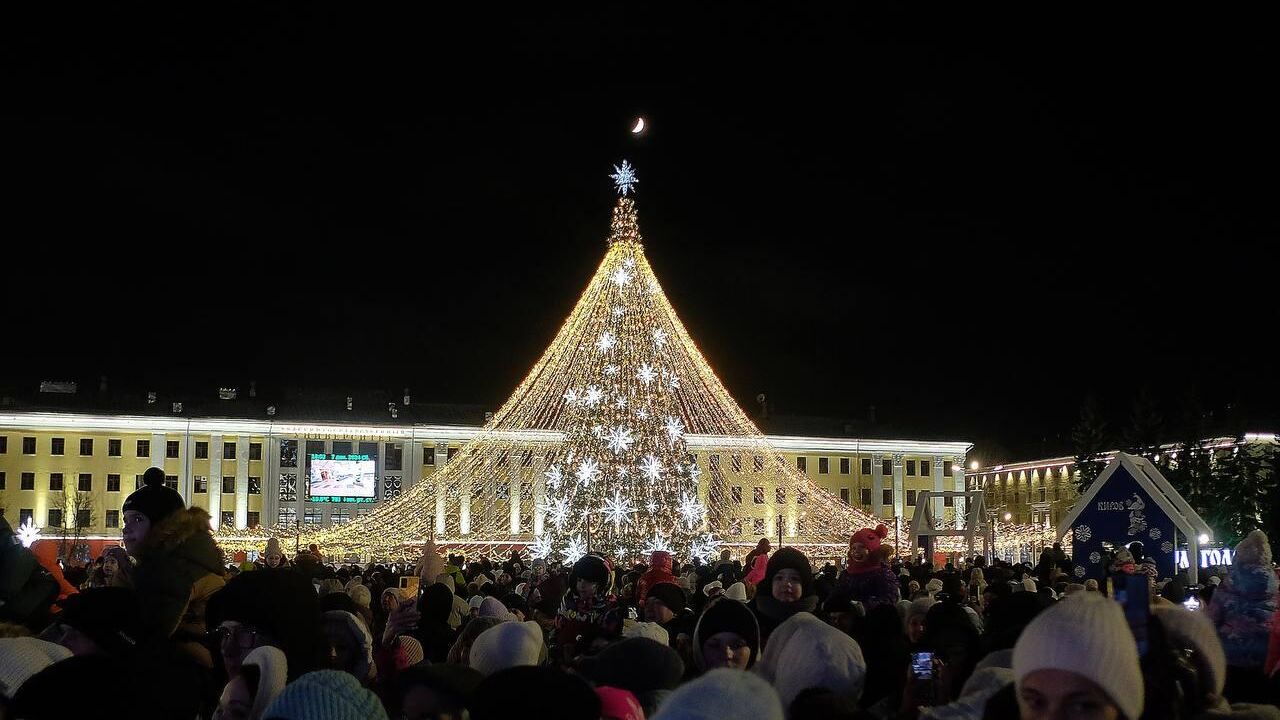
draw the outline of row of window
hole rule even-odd
[[[46,523],[41,527],[46,528],[63,528],[65,518],[63,508],[50,508],[47,512]],[[93,520],[92,511],[88,509],[77,510],[74,525],[67,525],[68,529],[81,528],[89,528],[93,526]],[[103,527],[110,529],[115,528],[120,528],[120,510],[105,510]],[[30,521],[34,522],[34,510],[29,508],[22,508],[19,512],[19,526]],[[249,528],[256,528],[260,523],[260,513],[255,511],[248,511],[246,515],[246,523]],[[229,526],[234,524],[234,511],[222,511],[221,516],[221,523]],[[5,512],[4,508],[0,508],[0,517],[4,516]]]
[[[934,464],[927,460],[906,460],[905,465],[905,476],[918,476],[929,477]],[[817,474],[831,474],[831,457],[817,457]],[[848,475],[851,471],[851,458],[839,458],[839,474]],[[742,458],[737,455],[730,455],[730,467],[733,472],[742,472]],[[872,458],[861,458],[861,474],[872,475]],[[796,468],[803,473],[808,471],[808,457],[799,455],[796,459]],[[892,459],[884,459],[881,466],[882,474],[888,476],[893,474],[893,466]],[[756,473],[764,470],[765,458],[757,455],[753,457],[753,468]],[[709,460],[711,469],[715,471],[721,469],[720,454],[711,454]]]
[[[54,456],[65,456],[65,438],[53,437],[50,441],[50,454]],[[37,437],[22,437],[22,455],[33,455],[37,454]],[[81,438],[79,442],[79,456],[94,456],[94,438]],[[122,440],[118,439],[107,439],[107,456],[112,457],[122,457]],[[150,458],[151,440],[137,440],[135,448],[137,458]],[[194,445],[194,459],[205,459],[209,458],[209,442],[197,441]],[[165,458],[179,458],[181,441],[166,441]],[[223,459],[237,459],[237,444],[233,442],[225,442],[223,449]],[[249,460],[261,460],[262,448],[261,443],[249,443]],[[0,436],[0,454],[7,453],[7,436]]]
[[[861,488],[859,496],[860,506],[870,507],[872,503],[872,490],[868,488]],[[894,503],[894,492],[892,488],[882,489],[882,505],[891,507]],[[916,506],[918,490],[905,490],[905,506]],[[846,504],[851,504],[851,490],[847,488],[840,488],[840,499]],[[944,497],[944,507],[954,507],[954,497]]]
[[[63,473],[49,473],[48,487],[50,491],[64,491],[65,477]],[[91,492],[93,488],[93,476],[89,473],[79,473],[77,477],[77,491]],[[19,490],[35,490],[35,472],[21,472]],[[109,473],[106,477],[106,492],[117,492],[121,491],[121,475]],[[248,476],[248,494],[261,494],[261,478],[256,476]],[[194,493],[207,493],[208,478],[204,476],[194,476]],[[235,493],[235,476],[223,476],[222,481],[222,493]],[[178,490],[178,477],[174,475],[165,475],[165,484],[174,490]],[[0,470],[0,491],[7,489],[7,473]],[[142,475],[136,474],[134,489],[140,488],[142,484]]]
[[[765,487],[753,487],[753,504],[765,504],[766,492]],[[731,501],[735,504],[742,504],[742,492],[743,488],[739,486],[730,487]],[[775,504],[785,504],[787,496],[786,488],[775,488]],[[802,490],[797,490],[796,495],[796,504],[807,504],[807,493]]]

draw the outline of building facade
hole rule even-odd
[[[78,526],[81,538],[119,537],[123,503],[149,467],[163,468],[169,485],[190,505],[207,509],[214,529],[266,526],[330,526],[353,521],[419,483],[429,481],[481,427],[462,425],[356,425],[339,422],[284,422],[229,418],[196,418],[33,412],[0,414],[0,513],[15,527],[30,521],[49,539]],[[920,491],[965,489],[965,458],[971,443],[788,436],[767,436],[767,440],[782,457],[835,496],[887,520],[911,517]],[[775,534],[775,521],[805,498],[789,498],[760,480],[766,459],[721,446],[715,437],[690,435],[686,437],[707,482],[724,483],[738,539]],[[375,496],[351,502],[312,501],[306,480],[310,458],[321,455],[366,458],[375,464]],[[936,516],[954,516],[951,500],[937,500]]]

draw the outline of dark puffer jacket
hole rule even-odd
[[[133,583],[142,605],[144,622],[151,639],[170,638],[186,654],[203,666],[212,668],[212,657],[202,642],[206,631],[205,612],[208,597],[224,586],[221,554],[211,535],[208,513],[199,507],[176,510],[149,530],[136,555],[138,565],[133,575]]]

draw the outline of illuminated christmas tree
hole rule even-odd
[[[753,545],[762,534],[777,537],[819,555],[841,556],[851,530],[877,524],[873,517],[832,497],[784,460],[734,402],[695,345],[664,294],[646,258],[632,194],[637,179],[625,160],[611,175],[621,196],[615,206],[604,258],[571,314],[537,363],[486,426],[441,469],[365,519],[303,534],[302,543],[316,542],[326,549],[387,557],[410,557],[429,536],[456,551],[502,554],[513,548],[526,548],[535,556],[571,562],[587,551],[632,559],[651,549],[670,549],[680,558],[714,555],[722,544]],[[721,453],[734,459],[735,469],[751,474],[751,485],[766,490],[767,498],[733,498],[718,462]]]

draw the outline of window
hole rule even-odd
[[[731,467],[732,471],[736,473],[740,473],[742,469],[741,460],[741,456],[734,454],[736,455],[731,455]]]
[[[236,478],[233,476],[224,476],[222,479],[222,493],[227,494],[235,493],[235,482]]]
[[[305,510],[303,518],[303,523],[309,525],[318,525],[323,523],[323,511],[316,508],[309,508]]]
[[[178,479],[177,475],[165,475],[165,480],[164,482],[165,486],[173,490],[178,490]]]
[[[739,485],[731,488],[731,499],[734,504],[742,504],[742,489]]]
[[[283,507],[278,509],[278,514],[277,518],[280,525],[286,527],[296,524],[297,520],[297,512],[295,507]]]
[[[6,490],[6,474],[4,471],[0,471],[0,490]]]
[[[821,474],[829,474],[829,458],[825,457],[820,457],[818,460],[818,472]]]
[[[775,504],[781,505],[786,503],[786,489],[784,488],[780,487],[775,489]]]
[[[166,458],[179,458],[179,441],[166,441]]]
[[[105,513],[105,528],[119,528],[119,520],[120,510],[107,510]]]
[[[861,461],[861,473],[864,475],[871,475],[871,459],[867,458],[863,458]]]
[[[64,478],[62,473],[51,473],[49,481],[49,491],[62,491],[64,484]]]
[[[23,455],[34,455],[36,452],[36,438],[32,437],[23,437]]]
[[[906,504],[909,506],[914,506],[916,503],[916,498],[917,490],[906,490]]]
[[[220,514],[222,526],[230,527],[234,527],[234,511],[221,511]]]
[[[862,488],[860,491],[860,504],[865,507],[869,507],[871,504],[872,496],[872,492],[870,488]]]
[[[1039,500],[1044,503],[1047,499],[1047,488],[1041,487],[1039,491],[1040,495]]]
[[[196,441],[194,449],[194,459],[208,459],[209,444],[208,442],[200,441]]]
[[[106,488],[108,492],[120,492],[120,474],[107,474],[107,486]]]
[[[136,457],[147,458],[145,457],[150,457],[150,440],[138,440],[136,444]]]
[[[372,459],[376,459],[378,455],[378,443],[374,442],[360,442],[358,446],[358,453],[364,455],[368,455]]]
[[[143,475],[139,474],[135,474],[135,490],[141,488],[143,484]]]
[[[797,470],[803,472],[807,472],[807,457],[803,456],[798,456],[796,459],[796,464]]]
[[[93,456],[93,439],[89,438],[80,439],[79,446],[79,454],[82,456]]]
[[[840,474],[846,475],[850,474],[850,462],[849,458],[840,458],[839,469]]]
[[[92,491],[92,475],[88,473],[80,473],[78,476],[78,490],[81,491],[88,492]]]
[[[398,471],[402,470],[403,460],[403,445],[398,443],[386,443],[385,448],[385,465],[384,469],[390,471]]]
[[[294,473],[281,473],[278,482],[278,500],[281,502],[296,502],[297,498],[297,475]]]
[[[765,531],[765,524],[763,518],[753,518],[753,533],[757,535],[762,535]]]
[[[29,508],[20,508],[19,525],[23,525],[33,521],[34,515],[34,510]]]
[[[225,459],[236,459],[236,443],[232,442],[224,442],[223,457]]]
[[[720,466],[720,456],[717,454],[711,454],[710,457],[710,468],[714,471],[719,470]]]
[[[249,476],[248,479],[248,494],[253,495],[261,494],[261,477]]]
[[[76,527],[83,528],[87,528],[92,526],[92,513],[90,509],[78,509],[76,513]]]
[[[906,460],[906,475],[911,476],[915,476],[916,465],[916,461],[912,460]]]
[[[753,490],[753,498],[754,504],[764,504],[765,500],[764,487],[754,487]]]
[[[944,507],[954,507],[954,498],[949,496],[944,498]]]
[[[22,472],[20,480],[20,490],[34,490],[34,480],[35,476],[34,472]]]
[[[248,528],[255,528],[259,526],[260,522],[260,513],[257,511],[247,511],[247,520],[246,524]]]
[[[738,536],[742,534],[742,519],[738,518],[734,518],[730,520],[729,529],[729,534],[732,535]]]
[[[884,489],[882,492],[882,504],[889,506],[893,505],[893,489]]]
[[[46,526],[61,528],[63,525],[63,510],[59,508],[48,509]]]
[[[0,454],[7,454],[7,436],[0,435]]]
[[[122,441],[119,439],[108,439],[108,456],[113,457],[121,457],[122,453]]]
[[[352,454],[352,442],[348,441],[335,441],[331,443],[332,454]]]
[[[255,460],[260,461],[262,458],[262,443],[250,443],[249,445],[249,460],[253,461]]]
[[[451,447],[447,449],[446,458],[446,463],[452,460],[456,454],[459,449],[455,447]]]
[[[889,476],[893,474],[893,467],[891,459],[882,460],[882,475]]]
[[[924,460],[920,460],[920,475],[927,477],[930,475],[931,466],[930,468],[930,461]]]
[[[57,456],[64,455],[65,447],[65,438],[51,438],[51,454]]]
[[[297,467],[298,443],[296,440],[280,440],[280,467]]]
[[[796,505],[802,505],[809,502],[809,494],[803,490],[796,489]]]
[[[424,446],[423,451],[423,466],[435,466],[435,448],[432,446]]]
[[[193,493],[208,493],[208,480],[207,476],[201,476],[197,475],[193,477]]]
[[[849,505],[849,488],[840,488],[840,499],[845,505]]]

